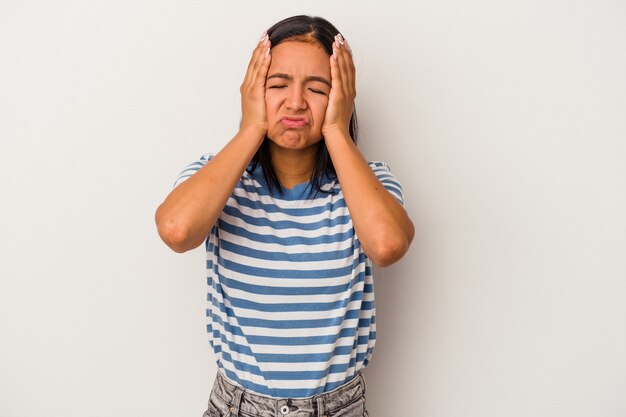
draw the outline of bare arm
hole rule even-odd
[[[271,58],[269,52],[270,42],[265,35],[253,53],[241,88],[242,104],[242,125],[236,136],[201,169],[173,190],[158,208],[155,215],[158,233],[164,242],[176,252],[184,252],[199,246],[204,240],[217,219],[238,181],[263,140],[267,131],[267,121],[264,98],[265,81]]]
[[[414,226],[401,204],[384,188],[354,144],[349,135],[349,122],[356,94],[355,83],[355,71],[350,51],[346,43],[338,40],[334,45],[335,53],[330,59],[331,64],[332,86],[323,128],[323,134],[349,209],[355,229],[365,252],[374,263],[381,266],[387,266],[399,260],[407,251],[414,236]]]

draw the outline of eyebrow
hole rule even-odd
[[[318,76],[307,76],[304,81],[306,82],[315,81],[323,83],[329,86],[330,87],[332,87],[331,83],[326,79],[324,77]],[[292,80],[292,78],[290,75],[283,73],[276,73],[267,77],[268,80],[274,78],[279,78],[283,79]]]

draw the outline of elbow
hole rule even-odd
[[[372,261],[376,265],[380,267],[385,267],[389,266],[393,264],[401,259],[408,249],[408,245],[394,244],[389,244],[387,245],[381,245],[381,247],[373,251],[368,256]]]
[[[414,236],[414,228],[411,222],[406,232],[381,239],[371,253],[366,252],[373,263],[380,267],[387,267],[397,262],[405,255],[409,248]]]
[[[180,224],[176,219],[161,215],[160,214],[158,209],[155,217],[158,234],[164,243],[175,252],[179,253],[183,253],[198,246],[189,245],[190,237],[189,229]]]
[[[375,265],[382,267],[390,266],[401,259],[407,251],[410,243],[405,239],[398,239],[393,241],[389,240],[378,245],[368,256]]]
[[[174,251],[178,253],[183,253],[190,249],[185,244],[188,238],[188,234],[184,230],[177,226],[174,222],[169,221],[165,221],[157,224],[157,228],[159,235],[165,244],[169,247]]]

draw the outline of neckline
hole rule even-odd
[[[257,164],[251,171],[247,171],[250,176],[255,179],[258,183],[267,193],[270,197],[277,199],[289,201],[310,199],[313,194],[314,194],[311,181],[306,181],[295,185],[291,188],[282,187],[282,193],[274,187],[270,187],[267,183],[263,174],[262,168],[260,164]],[[323,182],[325,186],[332,185],[336,181],[326,177]]]
[[[282,186],[282,194],[277,190],[272,189],[272,195],[277,198],[288,200],[293,200],[302,199],[309,196],[311,189],[311,184],[310,181],[308,181],[294,185],[291,189],[286,187]]]

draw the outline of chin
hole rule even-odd
[[[321,138],[317,139],[312,139],[308,138],[304,135],[293,132],[287,132],[278,136],[274,139],[268,136],[271,143],[280,148],[297,150],[298,149],[305,149],[312,146],[316,145],[320,142]]]

